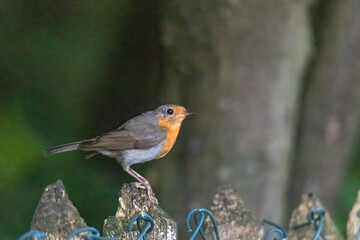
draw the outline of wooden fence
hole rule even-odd
[[[145,191],[125,183],[119,192],[118,207],[116,214],[105,219],[103,229],[103,236],[119,239],[137,239],[139,231],[134,223],[133,231],[129,234],[129,224],[133,217],[145,213],[149,214],[152,218],[154,223],[153,229],[146,234],[146,239],[154,240],[171,239],[177,239],[177,225],[166,212],[149,200]],[[59,180],[55,183],[47,186],[44,191],[33,216],[30,229],[45,233],[47,239],[65,239],[76,230],[87,227],[85,222],[69,199],[62,181]],[[257,220],[234,190],[230,188],[223,187],[218,189],[214,196],[213,203],[210,209],[216,220],[221,240],[243,239],[250,240],[265,239],[274,239],[274,236],[267,236],[269,225]],[[300,205],[293,210],[288,228],[288,240],[311,240],[319,232],[319,239],[334,240],[345,239],[340,233],[334,224],[329,213],[325,211],[321,219],[321,213],[315,211],[323,208],[321,202],[312,194],[303,195]],[[349,214],[346,239],[357,239],[356,235],[360,226],[360,191],[356,202]],[[203,224],[204,233],[211,239],[216,239],[211,221],[208,217]],[[86,233],[75,234],[72,239],[83,239]],[[308,217],[313,217],[314,222]]]

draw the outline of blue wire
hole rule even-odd
[[[89,233],[83,236],[92,236],[96,237],[100,236],[100,234],[98,230],[96,228],[92,227],[83,227],[85,228],[78,229],[70,234],[67,238],[67,240],[69,240],[78,235],[81,233],[87,232],[91,232],[89,235]]]
[[[197,226],[194,232],[190,238],[190,240],[193,240],[199,232],[202,237],[202,238],[206,240],[207,238],[204,232],[201,227],[204,221],[205,217],[205,213],[209,216],[213,224],[214,230],[216,235],[216,239],[219,240],[220,240],[220,238],[216,221],[213,215],[209,210],[201,208],[200,209],[196,208],[198,209],[194,209],[188,213],[186,220],[186,225],[188,229],[189,232],[192,232],[190,225],[190,219],[193,214],[194,214],[194,219]],[[200,220],[197,219],[197,217],[200,213]]]
[[[137,226],[140,232],[140,233],[137,239],[135,240],[142,240],[140,239],[146,240],[145,234],[150,232],[153,230],[154,226],[154,222],[151,216],[147,214],[140,214],[142,215],[134,216],[130,221],[129,227],[129,231],[131,234],[133,227],[133,225],[135,221],[137,222]],[[143,220],[146,222],[146,226],[143,228],[141,228],[141,220]]]
[[[358,240],[360,236],[360,227],[358,230],[351,239],[352,240]]]
[[[321,234],[323,239],[324,240],[325,240],[325,237],[322,232],[325,218],[325,211],[323,208],[320,207],[311,212],[308,215],[309,220],[311,217],[312,223],[313,221],[314,226],[317,231],[313,239],[314,240],[320,239],[319,238]],[[317,218],[315,218],[315,214],[318,214],[319,217]],[[317,222],[320,221],[319,225],[317,225]]]
[[[360,236],[360,228],[359,228],[356,233],[355,233],[351,239],[352,240],[358,240]],[[360,218],[360,208],[357,212],[356,216],[359,218]]]
[[[31,239],[34,239],[43,240],[47,239],[47,235],[44,233],[40,232],[36,230],[33,230],[29,231],[25,233],[21,236],[20,236],[18,240],[25,240],[31,237]]]
[[[154,224],[153,220],[150,215],[146,214],[144,214],[137,216],[132,218],[132,219],[129,226],[129,232],[132,232],[133,223],[137,220],[137,225],[140,232],[140,234],[137,239],[138,240],[142,240],[140,239],[146,240],[145,235],[146,233],[150,232],[154,228]],[[104,237],[100,236],[100,231],[93,227],[83,227],[85,228],[78,229],[71,233],[67,238],[67,240],[70,240],[75,237],[82,233],[85,233],[81,236],[85,239],[98,240],[119,240],[119,237]],[[38,240],[44,240],[48,239],[47,235],[44,233],[38,231],[32,230],[22,235],[18,240],[26,240],[31,237],[31,239]],[[143,229],[141,226],[141,222],[142,220],[146,222],[146,225]]]
[[[316,232],[314,238],[313,236],[313,240],[318,240],[321,235],[322,240],[326,240],[325,235],[324,237],[323,229],[325,218],[325,210],[321,207],[319,207],[314,210],[311,210],[307,215],[308,222],[295,226],[294,225],[293,229],[303,228],[302,227],[313,224]],[[316,219],[315,216],[317,213],[318,217]],[[320,220],[320,224],[319,222]]]
[[[100,236],[100,231],[93,227],[85,227],[72,232],[67,238],[67,240],[70,240],[75,237],[81,233],[86,233],[87,231],[87,234],[82,235],[84,239],[99,240],[117,240],[120,238],[118,237],[104,237]]]
[[[263,222],[270,225],[275,227],[267,231],[264,238],[265,240],[269,239],[269,238],[273,233],[277,233],[281,239],[282,240],[288,240],[287,234],[285,230],[284,230],[279,226],[274,223],[271,222],[267,220],[263,220]],[[275,237],[274,239],[276,239]]]

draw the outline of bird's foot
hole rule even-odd
[[[139,189],[143,189],[147,191],[147,194],[149,198],[153,203],[157,205],[159,204],[157,199],[150,185],[145,183],[139,182],[133,182],[129,184],[133,186],[134,186]]]
[[[135,187],[139,189],[145,189],[143,190],[147,189],[145,185],[143,183],[139,182],[131,182],[130,185]]]

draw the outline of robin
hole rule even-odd
[[[194,114],[187,111],[183,106],[172,104],[167,104],[159,107],[153,111],[148,111],[129,120],[116,129],[95,138],[74,142],[53,147],[46,150],[44,154],[49,155],[76,150],[88,151],[93,152],[87,158],[91,157],[99,153],[116,159],[127,173],[134,177],[137,181],[136,186],[147,190],[148,195],[153,202],[157,203],[157,200],[148,181],[138,173],[131,168],[132,165],[142,163],[163,157],[169,152],[175,143],[183,120],[188,116]]]

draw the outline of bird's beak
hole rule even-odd
[[[185,117],[189,117],[188,116],[197,114],[198,113],[186,112],[185,115]]]

